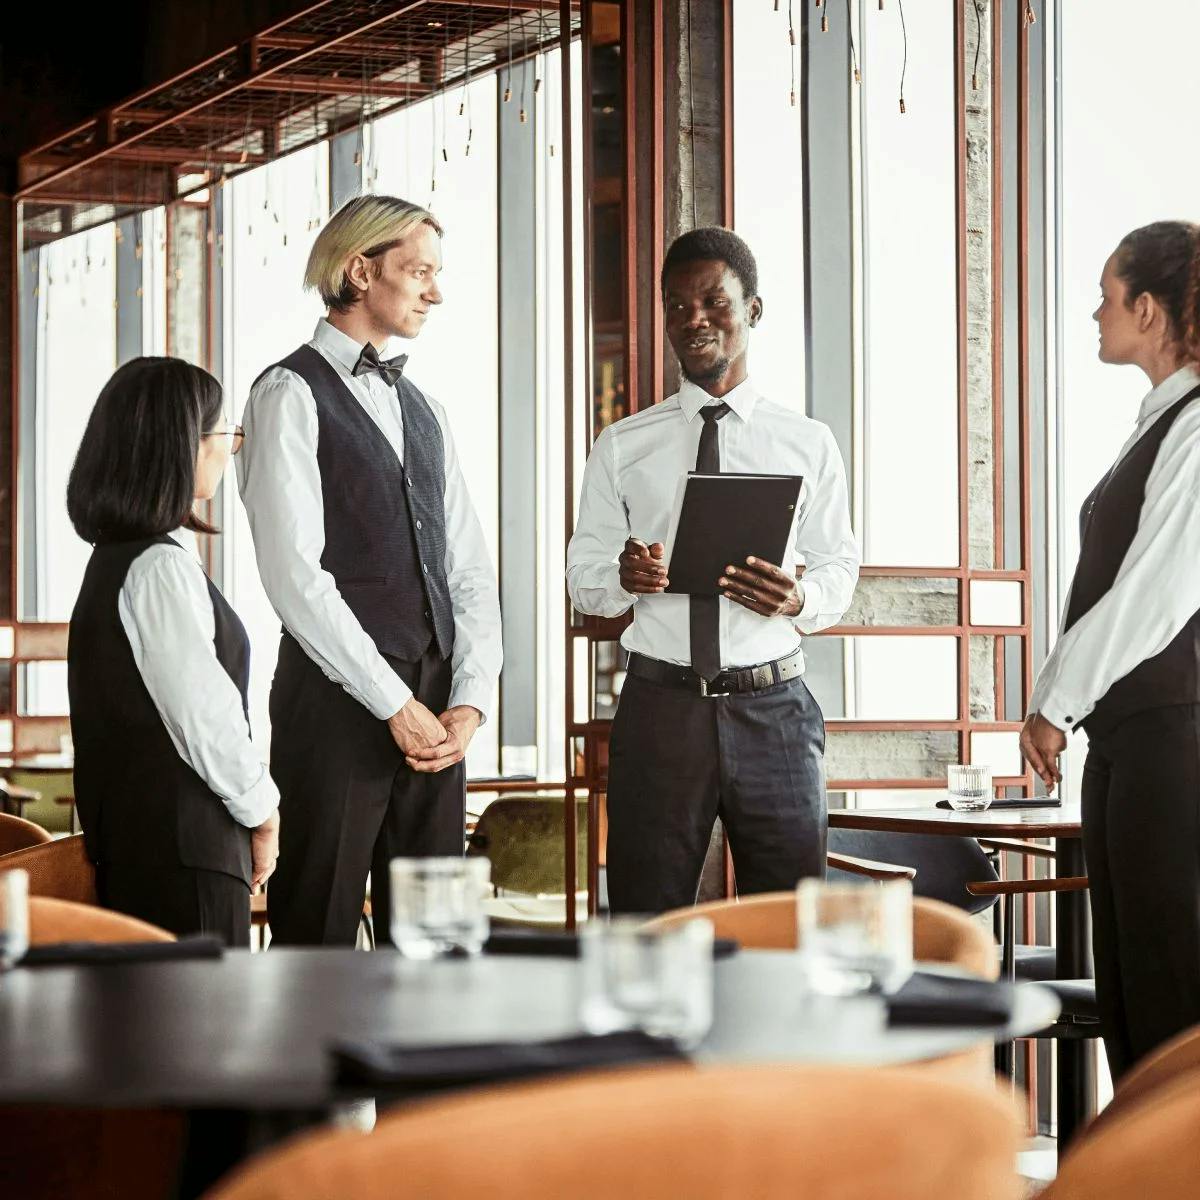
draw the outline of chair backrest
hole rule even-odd
[[[738,899],[717,901],[672,911],[648,922],[653,926],[669,928],[701,915],[711,920],[717,937],[732,939],[744,947],[756,949],[795,949],[798,941],[795,893],[790,891],[754,895]],[[962,912],[940,901],[915,896],[913,904],[913,947],[915,960],[953,965],[987,979],[996,979],[998,972],[996,949],[989,934]]]
[[[95,870],[86,853],[83,834],[57,839],[10,853],[0,858],[0,869],[21,868],[27,871],[30,877],[29,890],[32,896],[46,896],[93,905],[98,903],[95,882]]]
[[[1097,1122],[1106,1124],[1125,1112],[1132,1105],[1141,1103],[1147,1096],[1171,1084],[1182,1075],[1200,1071],[1200,1024],[1183,1032],[1140,1061],[1125,1074],[1117,1084],[1111,1102],[1097,1117]]]
[[[993,1090],[946,1083],[918,1070],[803,1067],[715,1067],[702,1070],[674,1066],[578,1075],[566,1079],[473,1092],[406,1108],[380,1121],[371,1135],[322,1131],[247,1163],[209,1194],[208,1200],[306,1200],[346,1195],[366,1200],[486,1195],[496,1200],[596,1200],[618,1196],[638,1200],[680,1195],[695,1200],[836,1196],[841,1200],[917,1200],[954,1195],[986,1200],[1013,1200],[1022,1193],[1015,1170],[1018,1124],[1012,1103]]]
[[[916,871],[913,886],[915,895],[941,901],[971,913],[981,912],[995,904],[996,897],[974,897],[966,892],[967,883],[996,881],[998,876],[987,855],[974,838],[830,828],[828,832],[828,849],[842,854],[913,867]],[[827,874],[830,879],[855,880],[855,876],[831,868]]]
[[[485,808],[468,840],[467,856],[486,856],[492,863],[492,882],[495,887],[528,894],[562,894],[564,887],[564,799],[556,797],[512,795],[498,797]],[[587,802],[579,799],[576,803],[577,837],[576,877],[580,887],[585,886],[587,877]]]
[[[105,943],[176,941],[174,934],[136,918],[92,905],[41,896],[30,897],[30,945],[39,945],[75,941]]]
[[[1122,1200],[1142,1196],[1160,1200],[1195,1200],[1200,1175],[1200,1092],[1200,1071],[1192,1070],[1151,1091],[1110,1120],[1099,1122],[1074,1144],[1059,1166],[1056,1180],[1041,1194],[1039,1200]]]
[[[0,855],[4,855],[27,847],[46,843],[52,841],[52,835],[41,826],[15,815],[0,813]]]

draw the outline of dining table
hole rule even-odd
[[[393,950],[271,948],[264,952],[227,951],[219,958],[112,964],[17,966],[0,976],[0,1105],[54,1105],[186,1110],[194,1146],[205,1147],[181,1194],[197,1195],[242,1158],[301,1128],[328,1119],[340,1106],[376,1094],[368,1085],[339,1083],[330,1049],[344,1041],[420,1046],[550,1039],[580,1033],[581,964],[575,957],[503,954],[425,962],[408,960]],[[873,994],[838,999],[814,997],[804,984],[803,963],[795,952],[742,950],[714,961],[713,1023],[689,1057],[699,1066],[724,1062],[809,1063],[884,1066],[924,1061],[1034,1032],[1057,1018],[1058,997],[1039,984],[1019,984],[1012,991],[1011,1018],[1001,1024],[889,1026],[884,1001]]]
[[[840,809],[829,811],[830,827],[885,832],[981,838],[1053,839],[1056,844],[1055,873],[1062,878],[1086,876],[1080,804],[1070,803],[994,807],[983,811],[959,811],[940,807],[928,799],[919,806]],[[1096,1080],[1092,1052],[1087,1039],[1060,1039],[1057,1044],[1056,1108],[1059,1146],[1065,1146],[1093,1115]],[[1086,891],[1067,891],[1055,895],[1056,976],[1061,980],[1092,979],[1089,899]]]

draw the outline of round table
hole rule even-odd
[[[931,803],[919,808],[831,810],[828,815],[831,827],[898,833],[977,837],[1051,838],[1057,840],[1056,872],[1060,877],[1085,876],[1080,805],[1065,803],[1057,807],[1041,806],[989,809],[979,813],[936,808]],[[1064,1146],[1091,1115],[1094,1080],[1088,1048],[1084,1040],[1063,1039],[1058,1042],[1057,1102],[1059,1145]],[[1055,897],[1055,935],[1058,978],[1083,979],[1092,977],[1090,946],[1090,914],[1087,892],[1063,892]]]

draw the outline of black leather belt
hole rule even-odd
[[[675,687],[706,697],[751,693],[800,677],[803,672],[803,654],[799,648],[789,656],[763,664],[722,671],[710,684],[688,666],[673,664],[634,653],[629,654],[628,674],[657,683]]]

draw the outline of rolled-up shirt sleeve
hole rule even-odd
[[[618,559],[631,532],[627,513],[618,491],[615,439],[607,428],[596,441],[585,466],[577,524],[567,550],[567,583],[571,600],[577,610],[590,615],[614,617],[626,612],[638,598],[621,587]]]
[[[831,432],[825,428],[826,449],[818,479],[805,482],[806,496],[795,528],[794,547],[797,561],[806,564],[802,579],[803,605],[793,624],[802,634],[811,634],[836,624],[850,606],[858,578],[861,555],[851,525],[845,470],[840,451]]]
[[[447,548],[445,564],[455,629],[449,708],[464,705],[476,708],[486,720],[493,703],[503,659],[500,607],[497,580],[487,547],[483,529],[469,494],[451,432],[443,408],[427,396],[441,427],[445,449],[445,509]]]
[[[131,566],[118,599],[118,615],[130,644],[137,669],[179,755],[223,802],[234,819],[250,829],[258,826],[278,807],[279,793],[253,745],[239,690],[216,656],[215,622],[203,570],[186,550],[158,544],[141,553]]]
[[[413,694],[382,656],[337,589],[335,578],[320,565],[325,545],[324,512],[320,472],[316,456],[318,429],[315,401],[307,384],[287,368],[274,368],[253,387],[243,418],[247,438],[236,461],[241,498],[249,519],[259,571],[266,594],[285,628],[326,676],[381,719],[387,719],[405,705]]]

